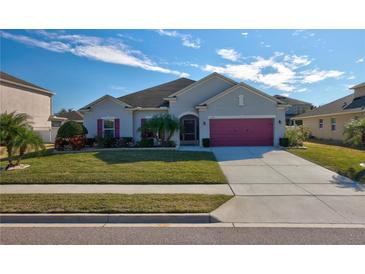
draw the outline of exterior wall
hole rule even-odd
[[[121,105],[108,99],[107,99],[98,103],[92,107],[90,111],[84,113],[84,125],[88,130],[87,137],[92,138],[97,136],[97,120],[105,118],[114,118],[112,119],[119,118],[120,120],[120,137],[133,137],[133,115],[132,111],[125,109],[126,105],[121,102]]]
[[[345,124],[356,117],[361,118],[365,117],[365,111],[361,113],[351,114],[346,114],[330,116],[326,116],[307,118],[302,118],[303,122],[303,126],[309,128],[313,137],[317,138],[322,139],[330,139],[339,141],[343,141],[343,133]],[[336,118],[336,130],[334,131],[331,130],[331,118]],[[323,119],[324,124],[323,128],[319,128],[319,119]]]
[[[278,109],[275,102],[269,101],[269,100],[244,89],[245,88],[241,87],[220,98],[216,101],[208,105],[207,110],[203,110],[199,112],[200,136],[200,143],[202,138],[209,138],[210,136],[209,119],[218,116],[238,116],[242,118],[253,116],[260,118],[260,116],[267,118],[272,116],[274,119],[274,145],[278,145],[279,138],[283,136],[285,131],[285,109]],[[244,95],[244,106],[239,106],[238,101],[238,95]]]
[[[176,102],[170,102],[169,113],[179,118],[186,114],[194,114],[197,116],[199,115],[197,110],[195,109],[196,105],[201,103],[208,99],[233,86],[233,84],[221,79],[222,78],[214,77],[204,82],[188,91],[187,92],[177,96]],[[178,131],[172,138],[178,146],[180,143],[180,135]]]
[[[365,96],[365,85],[364,87],[360,87],[356,89],[355,88],[354,94],[355,98]]]
[[[51,123],[49,120],[50,115],[52,114],[52,100],[51,95],[48,95],[28,90],[0,84],[0,113],[7,111],[8,113],[15,111],[19,113],[25,113],[29,115],[31,124],[33,128],[42,138],[44,142],[52,142],[51,131]]]
[[[167,113],[167,110],[139,110],[133,112],[133,137],[135,141],[137,141],[141,140],[141,132],[137,130],[140,128],[141,124],[141,119],[146,118],[152,118],[152,116],[158,114]]]

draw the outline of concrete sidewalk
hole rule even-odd
[[[212,212],[212,216],[223,222],[256,223],[287,223],[308,224],[312,223],[329,224],[335,223],[352,224],[365,224],[365,186],[357,183],[347,178],[320,166],[282,150],[272,147],[221,147],[212,149],[234,193],[235,197]]]
[[[30,185],[0,185],[0,193],[5,194],[47,193],[108,193],[131,194],[180,194],[215,194],[234,195],[228,184],[217,184],[211,185],[203,184],[197,185],[193,184],[189,185],[120,185],[86,184],[34,184]]]

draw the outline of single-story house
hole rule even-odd
[[[274,95],[274,97],[285,103],[291,106],[287,108],[286,113],[286,125],[288,126],[293,125],[293,121],[294,120],[290,119],[297,115],[301,114],[313,109],[314,107],[311,103],[292,98],[286,96],[278,95]]]
[[[143,122],[156,114],[168,113],[181,120],[181,130],[171,138],[178,145],[202,145],[202,139],[209,138],[211,146],[270,146],[279,144],[279,138],[283,136],[285,131],[285,111],[288,106],[280,100],[244,83],[238,83],[231,79],[217,73],[213,73],[197,81],[182,78],[117,98],[109,95],[104,96],[78,110],[84,114],[84,125],[88,130],[88,137],[92,138],[98,136],[131,137],[136,141],[141,140],[141,132],[138,130]]]
[[[0,113],[9,112],[25,113],[29,115],[29,119],[33,128],[42,138],[44,142],[52,142],[53,138],[52,139],[51,123],[50,118],[52,114],[52,97],[54,93],[46,89],[11,75],[4,72],[0,72]]]
[[[317,108],[292,118],[293,119],[302,121],[304,127],[309,128],[313,137],[320,139],[326,139],[338,141],[343,141],[344,136],[343,135],[345,125],[353,119],[357,119],[365,117],[365,82],[350,88],[355,91],[351,94]]]

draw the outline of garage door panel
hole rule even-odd
[[[269,146],[273,145],[273,119],[269,118],[263,119],[210,119],[210,137],[212,146]]]

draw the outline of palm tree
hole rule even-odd
[[[37,152],[41,149],[44,151],[45,147],[41,138],[36,132],[27,128],[22,128],[17,136],[14,141],[14,145],[19,151],[18,153],[16,165],[19,165],[21,160],[25,153],[28,149],[32,149]]]
[[[357,146],[361,146],[361,145],[365,146],[365,118],[363,118],[359,120],[353,120],[347,124],[346,123],[344,133],[345,137],[345,142],[352,145]]]
[[[7,151],[8,157],[8,163],[9,161],[8,167],[14,166],[13,161],[13,154],[16,148],[15,143],[16,138],[20,133],[24,129],[31,129],[29,122],[27,120],[29,116],[24,113],[20,113],[16,114],[15,112],[8,113],[6,112],[1,114],[0,115],[0,141],[1,145],[5,146]]]
[[[166,143],[170,140],[173,135],[180,127],[180,123],[178,119],[173,116],[169,114],[161,114],[159,115],[154,115],[151,119],[147,120],[139,130],[140,131],[146,130],[151,132],[156,140],[161,144]]]
[[[169,114],[165,114],[163,117],[164,129],[166,133],[165,137],[164,142],[169,142],[174,133],[180,128],[180,120],[175,117]]]

